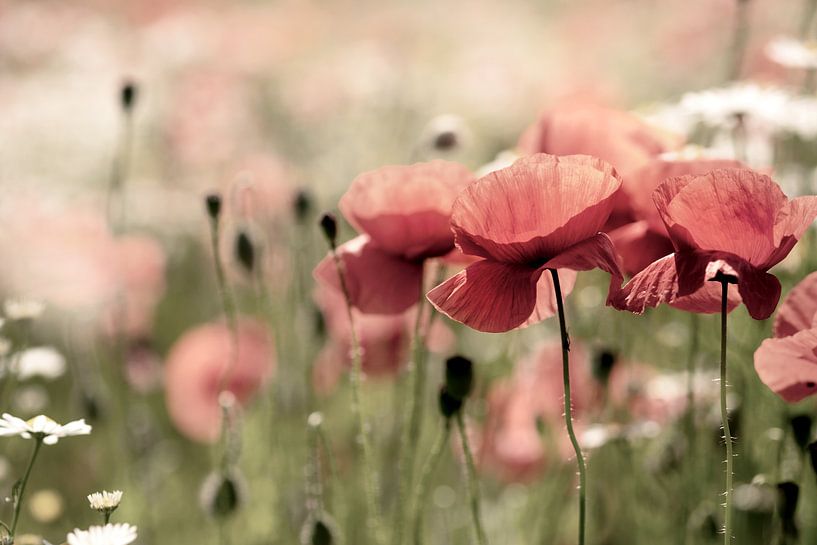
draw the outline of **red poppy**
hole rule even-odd
[[[408,166],[387,166],[359,175],[339,203],[340,210],[353,227],[363,234],[337,248],[337,252],[343,263],[347,286],[353,306],[366,313],[391,314],[403,312],[416,303],[420,296],[423,260],[443,256],[454,250],[454,238],[449,225],[452,205],[459,192],[473,181],[473,176],[467,168],[457,163],[437,160]],[[319,263],[313,274],[319,282],[339,289],[339,281],[333,260],[331,254]]]
[[[808,196],[789,200],[769,177],[748,169],[720,169],[701,176],[683,176],[666,180],[653,194],[654,201],[675,249],[675,253],[655,261],[636,276],[613,298],[612,305],[619,309],[640,313],[663,302],[689,311],[705,313],[719,312],[721,307],[720,287],[712,281],[718,273],[737,279],[737,287],[730,286],[729,305],[732,309],[742,300],[753,319],[767,319],[778,304],[781,289],[778,280],[766,271],[784,259],[817,215],[817,197]]]
[[[630,183],[630,175],[655,157],[680,145],[680,138],[659,131],[648,125],[632,113],[614,109],[583,101],[574,100],[562,102],[543,114],[538,121],[524,132],[518,143],[518,150],[524,154],[545,153],[555,155],[569,155],[582,154],[597,157],[613,165],[624,181],[623,191],[616,197],[614,209],[608,222],[607,228],[614,228],[634,220],[626,189]]]
[[[762,382],[788,402],[796,402],[817,392],[817,322],[817,272],[810,274],[789,292],[776,317],[774,327],[774,338],[766,339],[756,351],[754,357],[755,368]]]
[[[652,200],[652,193],[661,183],[669,178],[688,175],[703,175],[714,170],[724,168],[740,168],[744,165],[737,161],[708,159],[696,160],[673,160],[654,158],[631,174],[621,189],[630,205],[636,222],[627,224],[609,232],[622,261],[622,267],[625,273],[633,275],[639,272],[654,261],[673,252],[673,246],[662,220]]]
[[[613,168],[602,160],[586,156],[557,157],[538,153],[519,160],[509,167],[489,174],[464,190],[454,204],[451,221],[458,247],[466,254],[482,258],[429,292],[427,297],[437,309],[451,318],[480,331],[501,332],[538,322],[554,314],[556,303],[551,277],[545,270],[559,269],[564,292],[571,291],[576,271],[600,268],[611,273],[611,289],[620,287],[621,277],[612,243],[607,236],[599,231],[610,213],[620,182]]]
[[[230,368],[230,359],[234,356],[230,328],[224,323],[211,323],[198,326],[186,332],[172,347],[168,356],[165,373],[166,385],[166,402],[170,418],[179,431],[191,439],[204,442],[215,442],[220,434],[221,411],[218,401],[224,373],[231,369],[225,385],[226,389],[234,394],[239,403],[245,404],[271,375],[275,368],[274,347],[263,324],[247,319],[241,319],[238,323],[238,351],[235,357],[235,364]]]

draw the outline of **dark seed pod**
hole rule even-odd
[[[205,480],[201,487],[200,498],[203,510],[215,518],[222,518],[231,516],[243,505],[246,495],[246,485],[241,475],[235,470],[230,470],[225,472],[217,471],[210,474]]]
[[[445,369],[445,388],[448,394],[456,398],[463,400],[469,396],[473,387],[473,365],[470,359],[457,355],[447,359]]]
[[[219,218],[221,212],[222,204],[222,200],[221,196],[217,193],[211,193],[206,196],[205,200],[207,212],[210,218],[215,221]]]
[[[135,106],[138,95],[138,85],[132,80],[127,80],[123,82],[120,91],[120,104],[123,111],[128,112],[132,111]]]
[[[338,545],[340,542],[340,534],[336,524],[332,518],[326,513],[322,513],[315,517],[310,517],[305,523],[301,532],[300,541],[302,545]]]
[[[786,520],[793,520],[796,511],[799,498],[799,487],[796,483],[789,481],[778,483],[778,509],[781,519]]]
[[[461,409],[463,405],[463,400],[460,398],[452,396],[446,389],[445,387],[441,387],[438,400],[439,402],[439,408],[441,413],[444,418],[448,419],[457,414]]]
[[[802,450],[806,449],[811,438],[811,433],[813,421],[811,417],[805,414],[793,416],[790,420],[790,424],[794,438],[798,445]]]
[[[306,221],[311,213],[313,208],[313,198],[308,190],[304,189],[300,189],[296,194],[293,203],[293,210],[297,223],[302,223]]]
[[[592,371],[595,378],[602,384],[607,384],[611,373],[617,361],[617,356],[614,352],[607,350],[603,350],[593,359],[592,366]]]

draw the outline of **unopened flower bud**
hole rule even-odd
[[[135,106],[138,95],[138,87],[135,81],[131,80],[127,80],[123,82],[120,91],[120,103],[123,111],[128,112],[132,111]]]
[[[235,244],[235,256],[237,260],[242,266],[249,275],[254,271],[255,263],[255,247],[248,233],[244,231],[240,231],[236,237]]]
[[[200,495],[201,505],[205,512],[216,518],[228,517],[235,513],[243,504],[246,496],[246,486],[242,477],[235,469],[224,472],[219,471],[211,473],[202,484]]]
[[[460,398],[452,396],[446,389],[445,387],[441,387],[438,400],[439,402],[439,409],[444,418],[448,419],[457,414],[461,409],[464,401]]]
[[[468,397],[471,392],[473,385],[473,365],[471,361],[464,357],[457,355],[446,360],[445,373],[445,388],[449,395],[462,400]]]
[[[206,196],[205,200],[207,212],[210,218],[214,221],[218,220],[221,212],[222,204],[222,199],[220,194],[216,193],[211,193]]]
[[[595,378],[602,384],[607,384],[608,380],[617,360],[617,356],[614,352],[607,350],[602,350],[593,361],[592,366],[592,371]]]
[[[778,483],[778,511],[782,520],[793,520],[795,515],[799,498],[799,487],[796,483],[789,481]]]
[[[311,214],[313,206],[313,198],[308,190],[304,189],[300,189],[296,194],[293,203],[293,211],[296,219],[299,223],[303,223],[308,217]]]
[[[813,421],[811,417],[805,414],[801,414],[792,417],[790,420],[790,424],[795,441],[801,449],[806,449],[811,439],[811,434]]]
[[[337,234],[337,218],[331,213],[325,213],[321,218],[319,223],[323,233],[332,248],[336,248]]]
[[[340,541],[340,535],[336,524],[332,518],[326,513],[322,513],[316,517],[310,517],[305,523],[301,533],[300,540],[302,545],[337,545]]]

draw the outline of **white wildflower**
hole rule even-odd
[[[24,381],[36,376],[40,376],[47,379],[52,380],[58,378],[64,374],[66,367],[66,362],[64,357],[55,349],[51,347],[34,347],[21,352],[14,363],[12,370],[17,376],[19,380]]]
[[[112,492],[104,491],[100,492],[95,492],[87,496],[91,508],[101,512],[113,512],[119,505],[123,495],[123,491],[116,490]]]
[[[817,42],[812,41],[806,42],[788,37],[782,37],[774,39],[766,46],[765,51],[766,55],[773,61],[788,68],[803,69],[817,69]]]
[[[32,437],[41,439],[44,444],[51,445],[56,444],[60,438],[71,436],[90,434],[92,427],[82,419],[70,422],[64,425],[59,424],[47,416],[39,415],[26,421],[5,412],[0,419],[0,437],[20,436],[27,439]]]
[[[126,545],[133,542],[137,536],[137,528],[129,524],[117,523],[119,524],[107,524],[104,526],[92,526],[87,530],[82,530],[76,529],[67,535],[66,539],[68,545]]]
[[[757,124],[763,126],[776,127],[780,118],[784,114],[790,100],[790,94],[779,88],[758,85],[753,83],[737,83],[726,87],[708,89],[703,91],[687,93],[682,97],[679,105],[681,109],[697,121],[706,125],[724,128],[732,128],[739,120],[743,123]]]
[[[31,299],[10,299],[5,301],[4,306],[4,315],[10,320],[15,320],[36,319],[45,311],[45,305],[43,302]]]

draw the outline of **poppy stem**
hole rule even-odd
[[[736,0],[736,10],[734,28],[731,45],[728,56],[727,75],[727,82],[737,81],[740,77],[742,70],[749,34],[749,8],[750,0]]]
[[[378,486],[372,463],[372,448],[370,443],[368,425],[362,409],[360,386],[362,378],[362,354],[353,316],[351,300],[342,263],[337,253],[335,243],[331,242],[331,253],[339,279],[340,286],[345,299],[348,320],[350,326],[352,365],[350,380],[352,393],[352,412],[355,419],[358,433],[357,442],[360,446],[363,462],[364,484],[364,494],[367,507],[367,525],[372,534],[374,543],[378,545],[382,543],[380,520],[380,512],[377,497]]]
[[[16,491],[13,491],[14,511],[12,522],[9,533],[10,540],[13,544],[16,529],[19,519],[20,512],[23,502],[24,493],[35,461],[42,445],[43,440],[42,436],[33,435],[34,445],[30,460],[24,475],[15,487]]]
[[[487,538],[481,522],[480,511],[480,498],[479,489],[473,457],[470,447],[464,422],[463,412],[461,410],[456,413],[456,420],[460,438],[466,463],[465,467],[466,483],[470,499],[471,513],[477,539],[478,545],[487,545]]]
[[[222,305],[230,332],[231,340],[231,356],[229,359],[227,368],[221,377],[219,384],[219,392],[224,391],[228,384],[238,355],[238,334],[236,312],[236,307],[229,290],[223,265],[219,251],[220,222],[217,216],[211,216],[210,221],[211,248],[213,255],[214,268],[216,275],[217,284]]]
[[[692,504],[696,501],[697,491],[697,482],[695,476],[698,457],[697,456],[696,429],[697,425],[696,418],[696,400],[695,396],[696,362],[699,346],[699,339],[700,319],[698,313],[690,313],[690,338],[689,351],[687,357],[687,390],[686,395],[687,399],[686,422],[686,437],[687,457],[686,470],[687,498],[684,513],[683,523],[686,525],[692,510]],[[684,538],[684,543],[688,542],[689,530],[687,529]]]
[[[564,406],[565,423],[569,437],[575,452],[577,460],[579,480],[579,512],[578,545],[584,545],[585,541],[586,513],[586,468],[584,458],[573,427],[569,366],[569,357],[570,341],[566,324],[563,299],[557,269],[549,269],[552,276],[557,305],[560,328],[563,360]]]
[[[446,418],[444,424],[422,468],[418,484],[414,492],[412,505],[413,513],[412,517],[413,525],[413,545],[422,545],[423,516],[430,489],[431,480],[444,452],[445,445],[446,445],[450,436],[451,424],[450,418]]]
[[[732,500],[733,478],[733,446],[727,407],[727,396],[726,392],[727,386],[726,361],[727,347],[727,306],[728,280],[721,280],[722,290],[721,315],[721,348],[720,371],[720,408],[726,448],[726,477],[724,497],[725,501],[724,534],[724,545],[730,545],[732,538]]]

